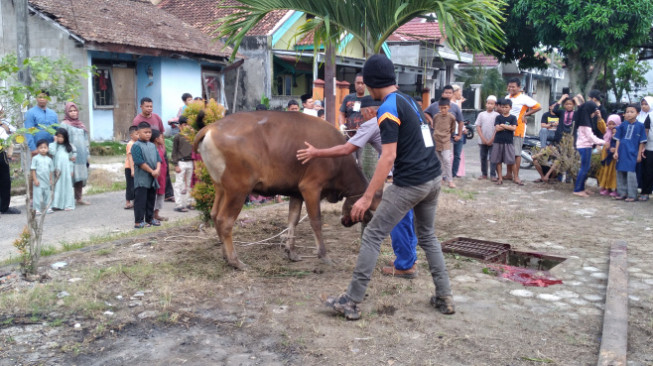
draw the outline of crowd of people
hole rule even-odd
[[[89,156],[89,135],[87,127],[79,119],[79,108],[75,103],[69,102],[65,104],[63,121],[59,122],[57,114],[47,106],[50,98],[48,91],[43,91],[36,96],[37,105],[28,110],[24,117],[24,127],[35,132],[24,135],[32,157],[30,177],[28,200],[37,215],[59,211],[71,211],[78,205],[90,205],[82,196],[88,178]],[[14,207],[9,207],[11,180],[7,171],[3,173],[0,202],[0,214],[19,214],[20,210]],[[4,151],[0,157],[3,172],[12,159],[11,153]],[[3,123],[0,129],[4,132],[0,137],[4,139],[13,131]],[[58,125],[53,135],[48,131],[48,127]]]
[[[556,154],[565,135],[571,137],[578,157],[574,155],[567,158],[579,160],[579,167],[575,180],[573,194],[582,197],[588,197],[594,193],[586,188],[586,181],[591,173],[596,177],[600,194],[629,202],[649,200],[653,185],[653,142],[647,137],[650,130],[652,97],[645,97],[637,104],[628,105],[623,118],[617,114],[608,115],[601,103],[603,97],[599,91],[592,89],[586,100],[581,94],[571,97],[564,93],[559,100],[549,106],[549,111],[543,114],[539,136],[541,149],[533,156],[534,165],[540,176],[535,183],[551,182],[555,178],[562,179],[560,168],[560,153]],[[481,163],[481,179],[488,179],[487,167],[490,166],[490,179],[501,185],[504,179],[513,179],[518,176],[517,162],[512,156],[519,157],[522,140],[516,139],[519,124],[525,124],[524,119],[516,112],[530,105],[521,103],[521,109],[514,108],[514,93],[498,101],[493,95],[486,99],[486,109],[477,116],[476,125]],[[511,140],[505,130],[514,126],[513,148],[499,142]],[[500,163],[513,164],[512,175],[510,167],[506,176],[501,175]],[[592,154],[600,155],[600,167],[592,171]],[[536,106],[526,111],[523,116],[537,108]],[[515,116],[516,121],[503,119]]]

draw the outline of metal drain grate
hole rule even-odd
[[[483,261],[499,263],[505,263],[508,257],[511,247],[509,244],[500,243],[475,239],[462,237],[458,237],[441,243],[442,251],[457,254],[464,256],[478,259]]]

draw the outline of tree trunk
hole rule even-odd
[[[571,91],[575,94],[580,93],[586,98],[589,93],[593,88],[606,60],[594,60],[590,62],[589,60],[582,59],[578,53],[574,52],[567,53],[567,72],[569,72],[570,86]]]
[[[326,44],[325,61],[325,89],[324,93],[326,108],[325,110],[326,120],[333,125],[337,127],[337,112],[335,107],[336,105],[336,93],[335,76],[336,72],[335,53],[335,45],[331,44]]]

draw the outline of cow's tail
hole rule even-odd
[[[206,126],[204,122],[203,121],[205,117],[205,113],[202,109],[198,114],[196,120],[196,126],[199,131],[194,140],[193,147],[193,151],[197,153],[198,153],[198,148],[199,144],[203,139],[205,136],[207,132]]]

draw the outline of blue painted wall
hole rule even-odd
[[[166,129],[168,128],[167,121],[174,116],[182,105],[181,95],[186,92],[190,93],[194,97],[202,95],[201,65],[198,61],[185,59],[176,59],[104,52],[98,52],[90,51],[87,64],[91,65],[93,59],[136,62],[136,98],[137,112],[139,113],[140,98],[147,97],[152,99],[154,107],[154,112],[161,116]],[[90,117],[91,135],[92,140],[108,140],[113,139],[113,110],[93,109]],[[88,88],[92,91],[92,79],[88,78]],[[89,95],[88,103],[92,106],[92,95]],[[148,68],[151,68],[152,77],[148,76]]]
[[[113,123],[113,109],[94,109],[92,114],[91,135],[91,139],[95,141],[100,140],[113,140],[114,136]]]
[[[161,110],[162,70],[161,66],[162,60],[158,57],[144,56],[139,58],[136,67],[136,73],[137,113],[140,113],[140,100],[144,97],[148,97],[152,99],[155,113],[161,116]],[[152,76],[151,78],[146,74],[150,67],[152,71]]]
[[[165,125],[166,129],[168,128],[167,121],[171,118],[175,117],[179,109],[183,104],[180,96],[184,93],[190,93],[193,97],[202,96],[201,70],[201,66],[196,60],[176,59],[165,58],[161,60],[161,68],[163,77],[161,81],[161,111],[160,115]]]

